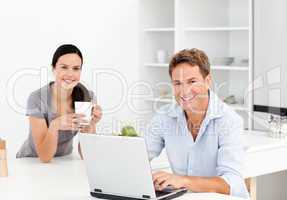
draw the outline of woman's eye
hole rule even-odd
[[[68,69],[68,67],[66,66],[61,66],[61,69]]]
[[[72,68],[76,71],[78,71],[82,69],[78,67],[76,68]]]

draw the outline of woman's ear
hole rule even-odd
[[[55,67],[51,66],[53,75],[55,75]]]

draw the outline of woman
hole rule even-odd
[[[178,104],[164,106],[160,110],[154,117],[148,130],[145,136],[150,159],[152,159],[160,154],[163,148],[165,148],[173,173],[161,172],[157,172],[153,174],[153,178],[155,186],[159,191],[168,186],[176,188],[187,188],[194,192],[214,192],[243,197],[245,198],[249,196],[241,173],[244,151],[240,142],[240,134],[243,129],[243,123],[241,117],[228,106],[224,103],[210,90],[211,82],[210,66],[208,58],[203,51],[196,49],[183,50],[176,54],[172,59],[169,66],[169,72],[172,82],[175,98]]]
[[[70,154],[73,148],[73,138],[77,133],[78,131],[85,132],[95,133],[97,123],[101,118],[101,110],[99,106],[94,103],[92,114],[92,120],[85,126],[80,125],[87,122],[83,119],[84,115],[80,114],[75,114],[74,109],[74,101],[84,101],[95,102],[95,97],[92,92],[87,90],[80,82],[83,60],[82,54],[76,46],[70,44],[66,44],[59,47],[55,52],[52,61],[52,70],[55,77],[55,81],[31,93],[28,99],[26,116],[29,116],[30,128],[29,136],[20,149],[16,156],[17,158],[28,157],[38,157],[43,162],[48,162],[55,156],[62,156]],[[78,146],[79,154],[80,152],[80,146]]]

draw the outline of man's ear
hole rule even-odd
[[[210,72],[205,78],[205,82],[208,88],[211,88],[212,84],[212,78]]]

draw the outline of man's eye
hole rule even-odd
[[[78,71],[82,68],[77,67],[72,69],[76,70],[74,71]]]
[[[190,84],[192,84],[198,82],[194,80],[192,80],[187,82]]]
[[[64,69],[68,69],[68,67],[67,66],[63,66],[60,68]]]

